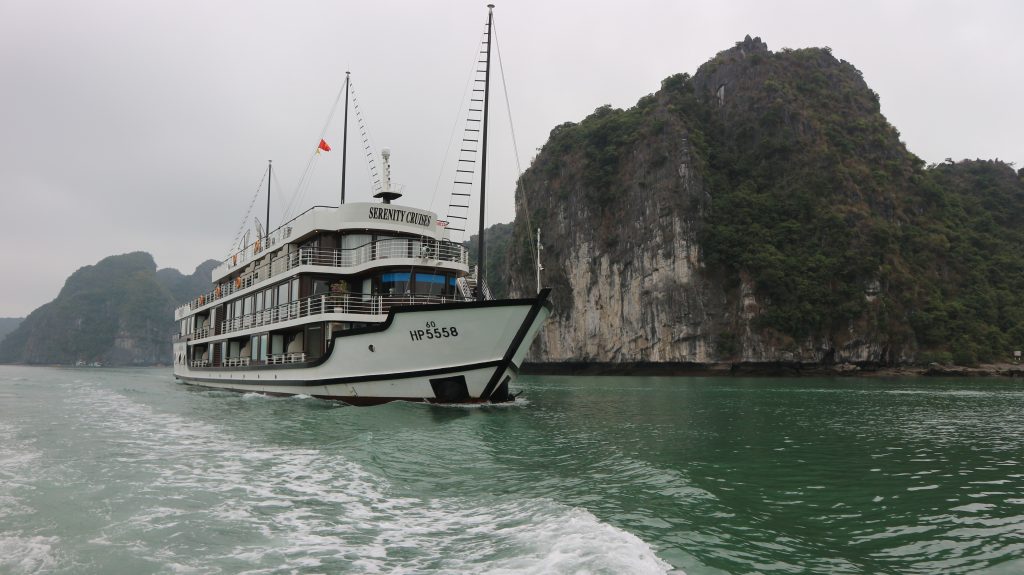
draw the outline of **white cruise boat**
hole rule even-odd
[[[465,247],[450,240],[450,231],[436,213],[390,203],[401,195],[391,189],[386,149],[380,203],[343,203],[339,207],[315,206],[235,253],[212,272],[212,290],[175,309],[178,332],[174,342],[174,375],[185,383],[237,391],[281,395],[306,395],[364,405],[400,400],[448,403],[500,402],[512,399],[509,389],[532,342],[550,312],[547,288],[531,299],[488,300],[484,283],[476,281]],[[491,18],[489,14],[486,53],[489,67]],[[483,124],[486,135],[486,75],[484,81]],[[481,172],[486,173],[486,140],[484,136]]]

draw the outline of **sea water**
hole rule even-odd
[[[400,403],[362,409],[310,398],[270,398],[183,386],[165,369],[65,369],[0,366],[0,573],[774,573],[1024,573],[1024,382],[1009,380],[746,379],[533,377],[520,380],[521,398],[509,406],[447,407]]]

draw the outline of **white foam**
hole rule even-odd
[[[48,572],[58,565],[58,559],[55,547],[58,542],[58,538],[37,536],[31,537],[21,537],[0,535],[0,572],[16,575]]]
[[[158,544],[140,542],[129,533],[175,527],[178,523],[261,534],[214,553],[253,565],[250,574],[315,569],[372,573],[453,572],[478,573],[557,572],[664,573],[670,568],[647,544],[631,534],[607,524],[585,510],[571,508],[545,498],[425,498],[396,496],[385,478],[374,475],[333,448],[300,448],[254,442],[218,425],[158,411],[121,394],[99,388],[83,388],[75,401],[87,403],[76,411],[90,425],[108,429],[124,456],[115,464],[129,466],[133,475],[155,476],[146,489],[175,494],[176,498],[162,498],[158,507],[137,510],[132,517],[104,536],[117,542],[129,537],[144,547],[134,552],[160,562],[168,571],[203,560]],[[219,501],[207,509],[189,508],[187,502],[192,493],[202,496],[216,495]],[[177,496],[185,502],[180,510],[175,506]]]

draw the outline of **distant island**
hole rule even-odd
[[[0,342],[6,337],[6,335],[15,330],[25,318],[0,318]]]
[[[487,278],[496,297],[531,296],[535,290],[534,233],[543,229],[543,283],[553,288],[554,311],[529,356],[534,365],[569,372],[630,372],[971,374],[978,364],[1004,364],[990,373],[1017,374],[1013,354],[1024,347],[1024,170],[998,160],[960,160],[928,165],[909,151],[880,111],[879,98],[852,63],[837,59],[828,48],[771,51],[761,39],[747,37],[689,74],[674,74],[627,111],[604,106],[580,122],[558,125],[517,185],[515,222],[489,228]],[[0,342],[0,361],[17,363],[135,365],[170,363],[174,307],[209,288],[213,260],[203,263],[190,275],[157,267],[149,253],[137,252],[107,258],[70,276],[58,298],[34,311]],[[466,243],[475,253],[476,236]]]
[[[0,362],[51,365],[99,364],[113,366],[171,364],[171,339],[174,329],[173,309],[209,286],[211,272],[217,262],[210,260],[198,266],[188,277],[173,269],[158,269],[151,255],[142,251],[106,257],[96,264],[80,268],[67,279],[63,288],[53,301],[36,309],[0,342]]]

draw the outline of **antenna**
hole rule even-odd
[[[383,175],[382,191],[372,196],[376,198],[381,198],[384,204],[389,204],[394,200],[402,196],[401,192],[392,191],[391,187],[390,168],[390,158],[391,152],[389,148],[383,148],[381,151],[383,167],[382,171]]]

